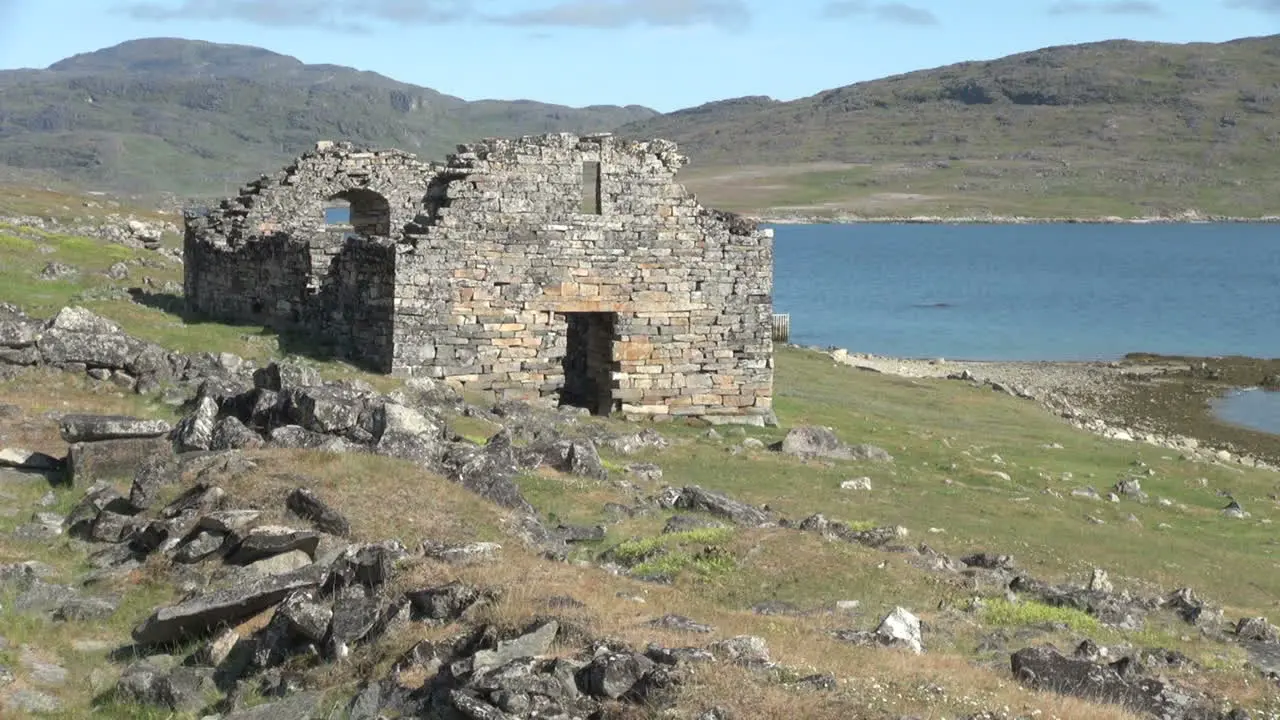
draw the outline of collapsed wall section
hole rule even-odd
[[[421,213],[432,168],[401,151],[360,151],[345,143],[322,143],[277,174],[260,178],[211,211],[187,214],[185,242],[187,309],[224,322],[257,324],[305,335],[332,352],[380,371],[390,371],[394,304],[395,242],[404,226]]]
[[[767,414],[772,402],[772,233],[735,216],[704,209],[673,177],[686,160],[669,141],[631,142],[605,136],[550,135],[516,140],[490,140],[463,147],[435,177],[424,214],[408,229],[397,260],[393,370],[450,379],[466,387],[506,398],[563,397],[565,389],[594,388],[590,406],[602,403],[633,415]],[[607,388],[598,388],[601,362],[608,364]],[[607,324],[610,341],[602,352],[596,339]]]

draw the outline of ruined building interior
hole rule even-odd
[[[397,150],[358,150],[345,143],[322,142],[277,174],[254,181],[213,209],[186,213],[185,292],[189,311],[217,320],[261,325],[311,338],[335,354],[374,371],[440,379],[496,398],[551,402],[637,416],[698,416],[754,423],[772,415],[772,232],[735,215],[705,209],[673,178],[686,159],[667,141],[633,142],[605,135],[552,134],[514,139],[489,139],[462,147],[443,164],[425,162]]]

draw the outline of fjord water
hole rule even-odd
[[[1232,393],[1214,403],[1214,411],[1217,417],[1229,423],[1262,430],[1271,433],[1280,434],[1280,392],[1263,390],[1254,388]]]
[[[791,342],[893,356],[985,360],[1109,360],[1130,352],[1280,357],[1280,225],[1244,224],[1123,225],[994,225],[859,224],[855,225],[776,225],[774,312],[791,314]],[[1246,392],[1227,397],[1214,408],[1224,420],[1280,434],[1280,393]]]
[[[1130,352],[1202,355],[1280,356],[1280,225],[1248,224],[1107,225],[967,225],[861,224],[853,225],[775,225],[775,312],[791,314],[791,343],[843,347],[851,351],[908,357],[990,360],[1063,360],[1116,359]]]

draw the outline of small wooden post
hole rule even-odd
[[[784,343],[789,341],[790,327],[790,314],[774,314],[772,320],[772,338],[774,342],[782,342]]]

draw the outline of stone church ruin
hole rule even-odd
[[[258,324],[312,338],[335,354],[378,372],[440,379],[500,399],[541,400],[630,415],[712,416],[755,422],[770,415],[772,392],[772,232],[738,216],[704,208],[673,177],[686,160],[669,141],[632,142],[605,135],[552,134],[518,139],[489,139],[460,147],[444,164],[426,163],[400,150],[359,150],[346,143],[322,142],[277,174],[254,181],[212,211],[189,211],[185,218],[185,293],[189,311],[225,322]]]

